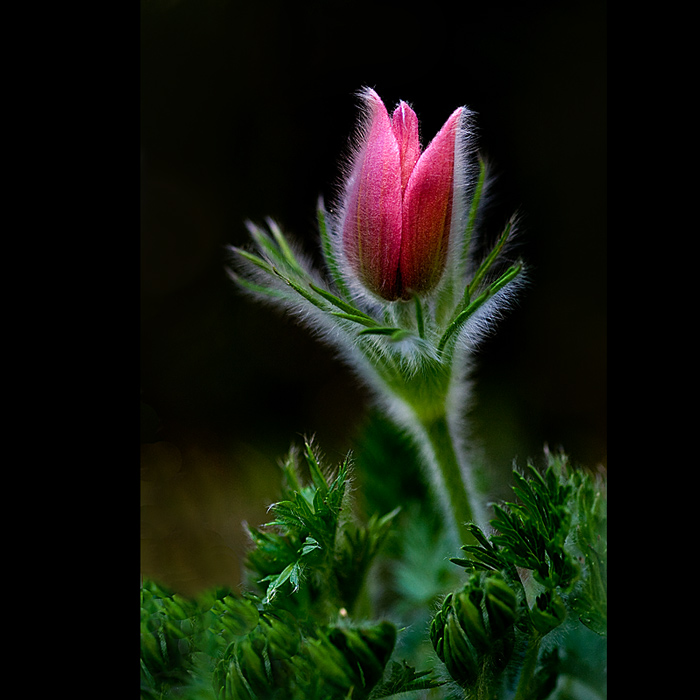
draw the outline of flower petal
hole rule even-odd
[[[409,179],[404,196],[402,239],[400,262],[400,272],[404,298],[408,298],[411,292],[425,292],[433,288],[443,272],[448,248],[454,189],[455,150],[456,138],[464,108],[459,108],[450,117],[418,160]]]
[[[346,187],[345,210],[342,235],[345,254],[355,273],[369,290],[388,300],[394,300],[399,297],[398,284],[398,271],[401,240],[402,215],[401,194],[401,162],[399,149],[387,110],[376,92],[369,90],[364,93],[367,110],[366,137],[354,161],[352,171]]]
[[[399,148],[401,164],[401,173],[402,195],[403,195],[410,176],[420,156],[420,147],[417,116],[411,107],[406,103],[401,101],[395,110],[392,117],[392,126]]]

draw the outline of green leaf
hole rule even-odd
[[[415,310],[416,316],[416,325],[417,323],[418,334],[421,339],[425,339],[425,332],[423,311],[419,295],[414,295]]]
[[[267,232],[263,229],[254,224],[249,223],[247,228],[251,236],[261,252],[265,253],[272,259],[279,263],[284,264],[284,259],[279,248]]]
[[[280,300],[287,298],[285,294],[279,290],[254,283],[229,270],[228,274],[235,284],[257,294]]]
[[[314,551],[321,549],[321,545],[312,537],[307,537],[304,542],[302,547],[300,551],[300,556],[305,556]]]
[[[502,250],[510,234],[513,223],[512,218],[507,224],[500,238],[492,250],[482,263],[478,269],[474,276],[465,290],[465,304],[468,304],[472,291],[478,289],[480,283]]]
[[[451,558],[450,561],[465,568],[472,566],[478,568],[497,571],[503,568],[504,564],[503,560],[496,556],[492,555],[490,551],[475,545],[466,545],[461,548],[469,554],[473,555],[473,559],[467,559]]]
[[[472,534],[479,544],[488,552],[494,552],[496,551],[494,547],[480,528],[476,524],[472,523],[467,526],[468,531]],[[469,545],[461,547],[464,549]]]
[[[278,589],[288,580],[292,577],[293,573],[297,570],[295,576],[298,584],[298,566],[297,562],[294,562],[285,567],[285,569],[278,575],[272,575],[262,578],[260,582],[270,581],[270,584],[267,589],[266,597],[264,602],[270,602],[277,593]],[[293,587],[296,591],[298,585]]]
[[[490,289],[480,295],[477,299],[472,302],[461,312],[457,316],[450,324],[445,331],[438,344],[438,352],[442,353],[446,347],[447,343],[464,325],[468,319],[490,296]]]
[[[272,265],[262,258],[241,248],[233,247],[232,250],[242,257],[270,274],[274,274],[273,267]]]
[[[284,261],[293,269],[303,274],[305,273],[295,256],[285,237],[274,220],[268,219],[268,226],[281,253],[282,259]]]
[[[476,299],[470,302],[469,287],[465,291],[465,301],[468,305],[455,317],[443,334],[438,345],[438,351],[443,352],[447,343],[453,335],[459,332],[465,324],[468,319],[487,301],[518,275],[522,268],[521,264],[511,267],[493,283],[486,288]]]
[[[479,173],[470,205],[465,232],[461,260],[462,268],[466,264],[468,252],[478,213],[484,186],[486,174],[486,165],[483,159],[479,158]]]
[[[333,246],[331,242],[326,219],[326,212],[319,198],[317,209],[317,218],[322,245],[322,251],[328,268],[331,273],[334,282],[344,297],[349,298],[351,295],[345,283],[335,256]]]
[[[513,532],[517,532],[518,524],[513,514],[509,511],[504,509],[501,505],[495,504],[493,507],[496,517],[489,522],[495,529],[501,533]]]
[[[328,484],[321,470],[320,466],[311,446],[308,440],[305,444],[305,458],[310,471],[312,481],[315,487],[324,494],[328,492]]]
[[[280,272],[278,268],[272,268],[272,272],[275,274],[301,296],[315,306],[323,311],[327,311],[327,307],[323,302],[308,291],[301,285],[291,279]]]
[[[449,561],[455,564],[464,568],[479,568],[479,562],[472,559],[450,558]]]
[[[507,567],[507,562],[501,556],[498,549],[493,543],[488,540],[486,536],[478,526],[472,523],[468,526],[468,530],[475,538],[478,544],[474,545],[463,545],[461,549],[474,557],[470,560],[454,559],[450,560],[461,566],[468,567],[462,562],[471,562],[471,566],[481,569],[497,571]]]
[[[491,294],[494,295],[516,277],[522,270],[522,264],[515,264],[517,265],[510,266],[497,280],[490,285]]]
[[[356,317],[366,319],[367,325],[372,324],[377,325],[377,322],[372,318],[352,305],[336,296],[330,292],[312,283],[309,283],[310,288],[346,314]]]
[[[251,223],[248,224],[248,229],[251,236],[261,251],[269,258],[272,263],[272,267],[279,266],[289,269],[298,275],[305,275],[305,272],[295,256],[292,249],[275,221],[267,218],[266,222],[271,235],[261,228]]]
[[[374,335],[389,336],[393,342],[403,340],[414,335],[410,331],[395,327],[373,327],[371,328],[367,328],[359,332],[358,335]]]
[[[358,316],[356,315],[338,312],[331,312],[331,315],[349,320],[368,327],[372,327],[377,325],[377,322],[370,318],[365,316]]]

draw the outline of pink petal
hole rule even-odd
[[[386,108],[374,90],[369,90],[364,94],[368,111],[367,136],[354,162],[353,170],[346,191],[346,212],[343,227],[344,250],[351,265],[360,279],[370,290],[386,299],[391,300],[398,298],[398,271],[401,240],[402,213],[401,200],[401,166],[399,149]]]
[[[425,292],[433,288],[443,272],[448,248],[453,199],[454,181],[455,143],[463,108],[459,108],[450,117],[418,160],[408,182],[404,196],[402,243],[400,261],[400,272],[405,298],[409,292]]]
[[[395,110],[392,117],[392,126],[399,148],[401,164],[401,181],[403,194],[411,174],[420,155],[420,147],[417,115],[407,103],[401,101]]]

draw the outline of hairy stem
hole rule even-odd
[[[466,480],[466,467],[455,442],[455,436],[444,413],[418,422],[412,426],[412,432],[420,447],[422,455],[428,466],[434,492],[441,506],[449,516],[447,526],[451,529],[459,544],[472,544],[476,541],[465,525],[475,520],[475,510],[473,503],[478,494],[470,493]]]
[[[542,636],[534,632],[527,649],[523,665],[521,670],[519,683],[514,700],[527,700],[532,697],[532,687],[539,654]]]

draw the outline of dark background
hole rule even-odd
[[[141,0],[141,377],[143,512],[142,566],[185,588],[237,575],[242,544],[240,521],[262,522],[278,485],[275,463],[302,434],[313,435],[332,463],[352,447],[367,415],[367,395],[343,366],[305,331],[270,309],[240,297],[224,274],[224,245],[247,242],[244,220],[272,217],[313,254],[316,245],[315,212],[317,196],[333,197],[343,152],[357,116],[357,89],[374,86],[390,110],[400,98],[410,102],[420,118],[424,146],[454,109],[463,103],[477,112],[481,147],[499,173],[486,233],[493,236],[516,208],[522,213],[520,251],[530,267],[530,287],[481,351],[475,378],[474,438],[493,467],[506,475],[513,461],[540,457],[544,444],[565,450],[575,462],[591,467],[606,464],[606,2],[434,3]],[[190,551],[212,553],[193,562]]]

